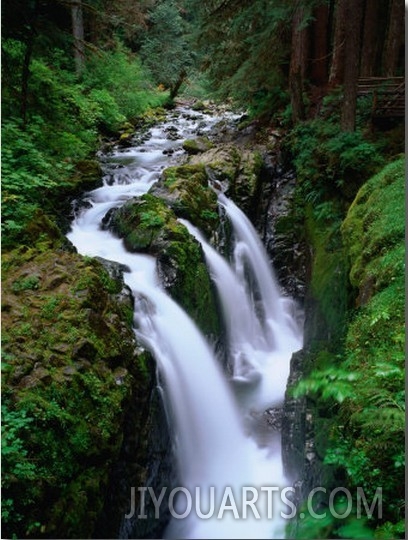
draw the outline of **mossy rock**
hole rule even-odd
[[[167,203],[174,211],[177,216],[187,219],[202,230],[209,238],[219,225],[217,197],[214,191],[209,187],[207,174],[204,165],[200,164],[197,165],[187,164],[179,166],[171,167],[164,170],[161,180],[152,188],[151,193],[159,197]]]
[[[96,188],[101,181],[102,175],[102,170],[100,165],[98,161],[89,159],[87,160],[79,160],[75,165],[75,173],[72,179],[73,189],[78,190],[84,191],[88,191]]]
[[[236,175],[232,181],[226,194],[231,197],[240,207],[244,211],[249,213],[253,210],[252,206],[256,196],[261,187],[261,172],[263,164],[263,159],[260,153],[247,150],[243,150],[240,155],[240,164]]]
[[[2,406],[4,434],[3,439],[3,495],[7,503],[3,513],[3,532],[8,537],[82,537],[90,535],[103,504],[111,465],[117,458],[121,446],[124,414],[132,394],[147,391],[148,380],[138,357],[132,325],[133,308],[130,296],[121,294],[123,284],[111,278],[100,262],[60,250],[43,252],[34,246],[11,251],[3,257],[3,402]]]
[[[208,107],[208,103],[207,105],[202,101],[199,100],[194,103],[193,104],[191,108],[195,111],[205,111]]]
[[[212,180],[215,180],[219,182],[233,182],[239,172],[239,167],[241,162],[240,151],[236,146],[228,144],[229,145],[218,145],[214,148],[204,153],[197,156],[192,156],[190,160],[190,164],[205,166]]]
[[[221,184],[227,195],[235,201],[243,211],[250,213],[253,209],[256,198],[261,187],[261,172],[263,164],[263,159],[261,154],[257,151],[240,148],[232,144],[223,144],[216,147],[205,152],[190,158],[190,164],[198,166],[204,166],[210,178],[218,188],[217,183]]]
[[[216,300],[216,294],[206,266],[201,246],[186,230],[188,238],[181,242],[171,242],[164,246],[159,255],[157,260],[159,275],[166,289],[175,301],[185,309],[206,336],[215,341],[219,339],[221,331],[218,306]]]
[[[331,221],[316,219],[311,205],[309,203],[305,209],[305,230],[313,256],[311,262],[311,275],[309,291],[307,301],[311,307],[306,321],[305,332],[305,344],[310,347],[310,342],[316,340],[323,343],[327,340],[333,344],[341,342],[344,337],[347,312],[349,301],[349,286],[347,277],[348,267],[346,255],[340,234],[341,220],[334,217]]]
[[[182,241],[186,237],[185,232],[185,228],[177,221],[176,217],[172,211],[163,200],[150,194],[146,194],[140,197],[136,197],[127,202],[120,208],[111,213],[109,227],[117,234],[124,239],[125,246],[130,251],[148,253],[156,256],[160,251],[163,243],[170,241]]]
[[[402,268],[403,261],[399,247],[403,244],[405,233],[404,210],[404,201],[405,163],[403,158],[391,163],[362,186],[351,206],[342,227],[343,240],[347,247],[351,263],[350,280],[354,287],[359,287],[365,299],[388,284],[392,275],[398,267]],[[371,292],[367,290],[368,284]]]
[[[49,249],[63,249],[67,251],[75,251],[72,245],[62,233],[60,229],[50,217],[40,209],[36,209],[34,212],[32,217],[23,230],[21,234],[21,243],[31,247],[34,246],[36,250],[44,252]]]
[[[195,139],[188,139],[183,142],[183,149],[189,154],[199,154],[207,151],[213,147],[213,143],[209,139],[205,137],[199,137]]]
[[[159,275],[164,286],[169,293],[187,312],[196,322],[205,334],[213,336],[219,336],[220,330],[217,307],[212,283],[209,276],[201,246],[177,220],[175,213],[169,208],[163,200],[150,193],[126,202],[123,206],[112,213],[110,220],[110,226],[114,232],[123,238],[127,249],[157,256],[157,262]],[[181,179],[174,180],[175,184]]]

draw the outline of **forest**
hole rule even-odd
[[[223,334],[202,253],[180,228],[176,218],[188,218],[211,239],[222,229],[214,195],[207,185],[211,176],[230,185],[229,194],[260,231],[269,218],[263,202],[274,184],[266,175],[268,160],[295,179],[287,212],[275,218],[273,233],[285,248],[273,263],[283,289],[290,274],[302,284],[289,290],[305,313],[303,349],[293,355],[284,408],[293,405],[300,436],[298,447],[283,461],[302,484],[297,504],[304,517],[286,525],[286,538],[405,538],[404,202],[405,8],[403,0],[4,0],[2,7],[2,318],[2,528],[6,538],[152,538],[163,534],[165,523],[149,532],[137,528],[125,534],[118,524],[126,506],[125,495],[114,496],[125,475],[141,482],[154,458],[167,468],[166,420],[156,395],[156,367],[151,355],[134,341],[132,300],[124,293],[123,273],[92,257],[80,255],[67,237],[73,217],[72,203],[102,185],[101,157],[117,147],[124,149],[183,105],[198,113],[228,109],[237,114],[236,139],[249,141],[244,149],[222,147],[222,127],[216,140],[204,142],[209,157],[166,169],[157,187],[142,197],[145,213],[136,205],[111,214],[109,225],[133,250],[177,261],[177,284],[169,292],[191,316],[206,337]],[[306,504],[307,493],[317,486],[347,488],[353,495],[353,511],[344,520],[330,514],[319,520]],[[373,502],[381,487],[382,512],[361,519],[354,511],[357,487]],[[312,432],[314,463],[308,463],[305,439]],[[124,464],[130,451],[136,456],[127,470]],[[341,497],[336,501],[338,514],[348,501]]]

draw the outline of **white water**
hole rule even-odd
[[[188,518],[171,522],[166,533],[166,537],[189,538],[282,538],[285,522],[279,516],[279,497],[275,493],[273,519],[266,516],[266,493],[259,492],[259,502],[256,506],[263,518],[255,520],[249,508],[249,517],[242,519],[241,491],[243,486],[258,488],[272,486],[283,488],[287,484],[282,471],[280,437],[278,433],[265,433],[260,439],[255,414],[269,406],[282,404],[291,353],[301,346],[300,332],[296,332],[294,321],[279,293],[261,245],[245,216],[224,196],[219,196],[233,224],[236,237],[235,264],[231,266],[201,237],[199,231],[186,224],[203,245],[210,270],[220,294],[228,331],[229,350],[234,367],[235,396],[206,340],[185,312],[165,294],[157,280],[155,260],[149,256],[127,253],[122,241],[100,227],[101,220],[110,208],[120,206],[127,199],[146,192],[171,160],[162,152],[173,148],[178,156],[180,141],[196,133],[200,120],[188,120],[182,114],[177,120],[152,129],[150,139],[138,147],[115,153],[110,163],[124,163],[123,167],[108,171],[110,182],[88,194],[87,199],[92,205],[77,216],[68,237],[82,254],[102,257],[125,264],[128,268],[124,279],[135,295],[135,331],[140,341],[152,351],[165,379],[177,435],[176,445],[181,485],[193,495],[195,487],[201,487],[201,495],[208,504],[210,488],[215,487],[215,510],[213,519],[198,518],[194,507]],[[256,314],[252,291],[245,284],[242,268],[246,265],[251,268],[257,283],[265,317],[262,321]],[[226,487],[232,487],[241,519],[235,519],[231,510],[225,512],[221,520],[217,516]],[[176,125],[181,132],[179,140],[169,141],[165,136],[166,128]],[[202,130],[209,130],[216,119],[204,116],[206,125]],[[207,506],[203,502],[201,510],[206,513]]]

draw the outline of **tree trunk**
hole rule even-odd
[[[398,67],[401,48],[404,43],[404,0],[391,0],[390,3],[389,13],[388,28],[384,46],[383,63],[383,72],[385,76],[391,76],[395,75]]]
[[[28,33],[26,41],[26,48],[23,61],[21,83],[21,114],[23,126],[25,130],[27,123],[28,95],[28,89],[30,73],[30,66],[36,34],[36,23],[39,11],[39,1],[35,0],[34,9],[31,21],[28,28]]]
[[[379,41],[378,37],[379,31],[378,25],[379,21],[380,3],[383,0],[366,0],[364,20],[364,27],[362,49],[361,55],[360,74],[361,77],[370,77],[376,74],[376,62],[377,58]]]
[[[357,86],[359,71],[361,32],[361,26],[363,11],[364,0],[346,0],[346,16],[349,23],[346,33],[345,50],[344,92],[344,99],[341,114],[341,127],[343,131],[355,131],[355,125],[357,94]]]
[[[85,59],[84,46],[84,26],[83,17],[82,0],[73,0],[71,3],[72,31],[73,35],[74,55],[76,72],[79,76],[81,74],[84,68]]]
[[[330,70],[329,83],[332,88],[343,82],[344,75],[345,55],[345,37],[346,29],[351,22],[346,20],[346,8],[347,0],[338,0],[335,10],[334,17],[334,34],[331,66]]]
[[[289,77],[289,87],[291,96],[292,114],[292,118],[294,123],[305,118],[305,109],[303,99],[303,89],[304,79],[306,72],[309,53],[309,35],[307,27],[303,27],[305,16],[305,11],[298,1],[293,17],[292,24],[292,36],[291,55]]]
[[[329,8],[328,4],[319,5],[315,10],[315,21],[313,25],[313,48],[312,53],[313,57],[311,65],[311,80],[314,85],[321,87],[327,83],[328,75],[328,34]]]
[[[186,78],[187,74],[187,73],[184,69],[180,74],[177,81],[173,87],[171,88],[170,95],[170,99],[172,100],[175,98],[179,91],[181,86]]]

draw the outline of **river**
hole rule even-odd
[[[165,380],[166,401],[176,432],[175,445],[181,485],[174,503],[174,514],[164,534],[165,538],[284,538],[285,516],[291,514],[292,507],[284,492],[290,485],[283,472],[280,433],[265,423],[265,411],[279,408],[283,402],[291,354],[302,347],[302,330],[297,323],[295,303],[289,297],[282,295],[263,247],[252,225],[238,207],[222,193],[218,194],[219,204],[231,222],[234,240],[233,252],[230,261],[219,254],[192,224],[180,220],[202,245],[210,274],[218,291],[227,333],[227,352],[233,373],[227,377],[212,348],[190,317],[165,293],[158,279],[154,257],[127,252],[121,239],[101,227],[101,221],[110,209],[121,206],[127,199],[145,194],[158,179],[163,169],[183,158],[182,141],[209,132],[221,118],[235,119],[230,112],[221,116],[198,113],[181,107],[169,115],[165,122],[150,129],[142,141],[126,149],[117,149],[101,160],[105,172],[103,186],[87,194],[72,224],[68,237],[82,255],[102,257],[126,265],[125,280],[135,298],[135,332],[139,341],[151,351]]]

